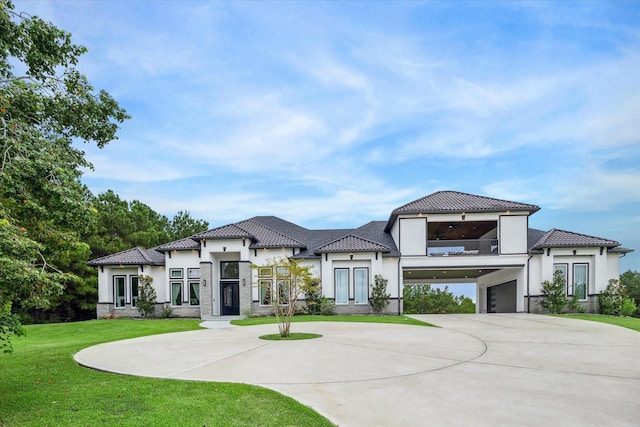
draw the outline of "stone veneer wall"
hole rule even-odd
[[[584,307],[586,313],[599,313],[599,308],[598,295],[589,295],[587,300],[583,301],[579,301],[579,304]],[[544,299],[542,296],[529,296],[530,302],[529,312],[535,314],[549,314],[548,310],[547,310],[540,305],[540,301]],[[526,308],[526,300],[525,302],[525,310]]]
[[[360,314],[373,314],[370,305],[356,305],[352,299],[348,305],[339,305],[335,306],[335,311],[337,315]],[[263,316],[273,315],[273,309],[269,306],[262,306],[257,302],[253,301],[251,305],[251,313],[257,314]],[[384,315],[398,315],[398,307],[399,303],[398,299],[391,299],[388,306],[384,311]],[[302,308],[306,307],[306,303],[304,299],[298,300],[298,305]]]
[[[171,317],[200,318],[200,306],[187,306],[172,307],[166,303],[157,303],[154,312],[154,317],[159,318],[164,317],[165,307],[171,309]],[[110,316],[110,315],[135,318],[141,317],[138,310],[128,305],[123,308],[115,308],[113,303],[98,303],[96,307],[96,315],[98,319]]]

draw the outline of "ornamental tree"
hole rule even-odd
[[[284,257],[270,259],[266,264],[252,267],[258,270],[259,281],[258,285],[262,299],[271,305],[278,324],[280,336],[284,338],[289,337],[290,331],[291,318],[298,308],[298,301],[301,296],[313,290],[315,285],[318,281],[311,272],[311,266],[303,266],[296,260]]]
[[[83,151],[73,146],[74,141],[96,144],[100,149],[115,138],[120,123],[130,117],[105,90],[96,92],[85,76],[74,68],[86,48],[72,43],[70,34],[37,17],[15,12],[11,0],[0,0],[0,235],[0,305],[3,311],[0,317],[0,340],[8,343],[9,335],[21,331],[13,306],[47,308],[50,297],[61,293],[72,276],[57,263],[68,251],[78,251],[79,237],[93,221],[95,212],[90,205],[91,193],[80,181],[81,168],[92,168],[91,164],[85,159]]]

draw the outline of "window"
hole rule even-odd
[[[192,306],[196,306],[200,305],[200,287],[199,282],[189,282],[189,304]]]
[[[220,263],[221,267],[221,279],[239,279],[239,262],[235,261],[229,262],[224,262],[224,261]]]
[[[114,279],[114,302],[116,308],[125,308],[125,296],[126,276],[114,276],[113,281]]]
[[[278,280],[277,284],[278,292],[278,303],[284,305],[289,304],[290,290],[290,280]]]
[[[188,271],[188,278],[191,279],[199,279],[200,277],[200,269],[198,268],[189,268]]]
[[[177,269],[170,269],[170,278],[173,279],[182,279],[183,277],[183,269],[179,268],[175,268]]]
[[[273,272],[271,267],[259,267],[258,270],[258,276],[261,278],[268,278],[272,277],[272,274]]]
[[[259,280],[259,297],[260,305],[271,305],[272,281],[268,280],[263,279],[264,280]]]
[[[355,299],[355,304],[368,304],[368,268],[354,268]]]
[[[587,298],[588,282],[588,264],[573,264],[573,286],[575,294],[580,300],[584,300]]]
[[[290,271],[289,267],[285,266],[278,266],[277,265],[276,270],[277,277],[290,277]]]
[[[564,278],[567,295],[571,295],[573,294],[572,290],[568,285],[568,264],[554,264],[554,275],[556,271],[561,271]]]
[[[349,291],[348,293],[349,281],[349,269],[345,268],[336,268],[335,271],[335,300],[336,304],[348,304],[348,299]]]
[[[131,294],[131,306],[133,307],[137,307],[137,302],[139,295],[138,287],[139,281],[139,280],[138,276],[130,276]]]
[[[174,306],[181,306],[182,304],[182,282],[171,282],[171,305]]]

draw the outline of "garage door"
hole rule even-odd
[[[516,297],[517,293],[516,284],[516,280],[487,288],[487,312],[492,313],[516,313]]]

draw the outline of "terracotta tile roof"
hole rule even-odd
[[[619,242],[611,240],[563,230],[555,229],[555,228],[545,233],[533,246],[532,249],[538,249],[556,247],[589,247],[591,246],[613,248],[619,246]]]
[[[390,252],[391,249],[387,246],[352,234],[349,234],[338,239],[329,242],[315,249],[315,253],[333,253],[356,252]]]
[[[136,247],[115,254],[109,255],[92,260],[87,263],[91,266],[110,265],[164,265],[165,261],[164,254],[154,249],[145,249]]]
[[[182,239],[167,243],[159,246],[154,249],[161,252],[175,250],[195,250],[200,249],[200,242],[196,241],[191,238]]]

